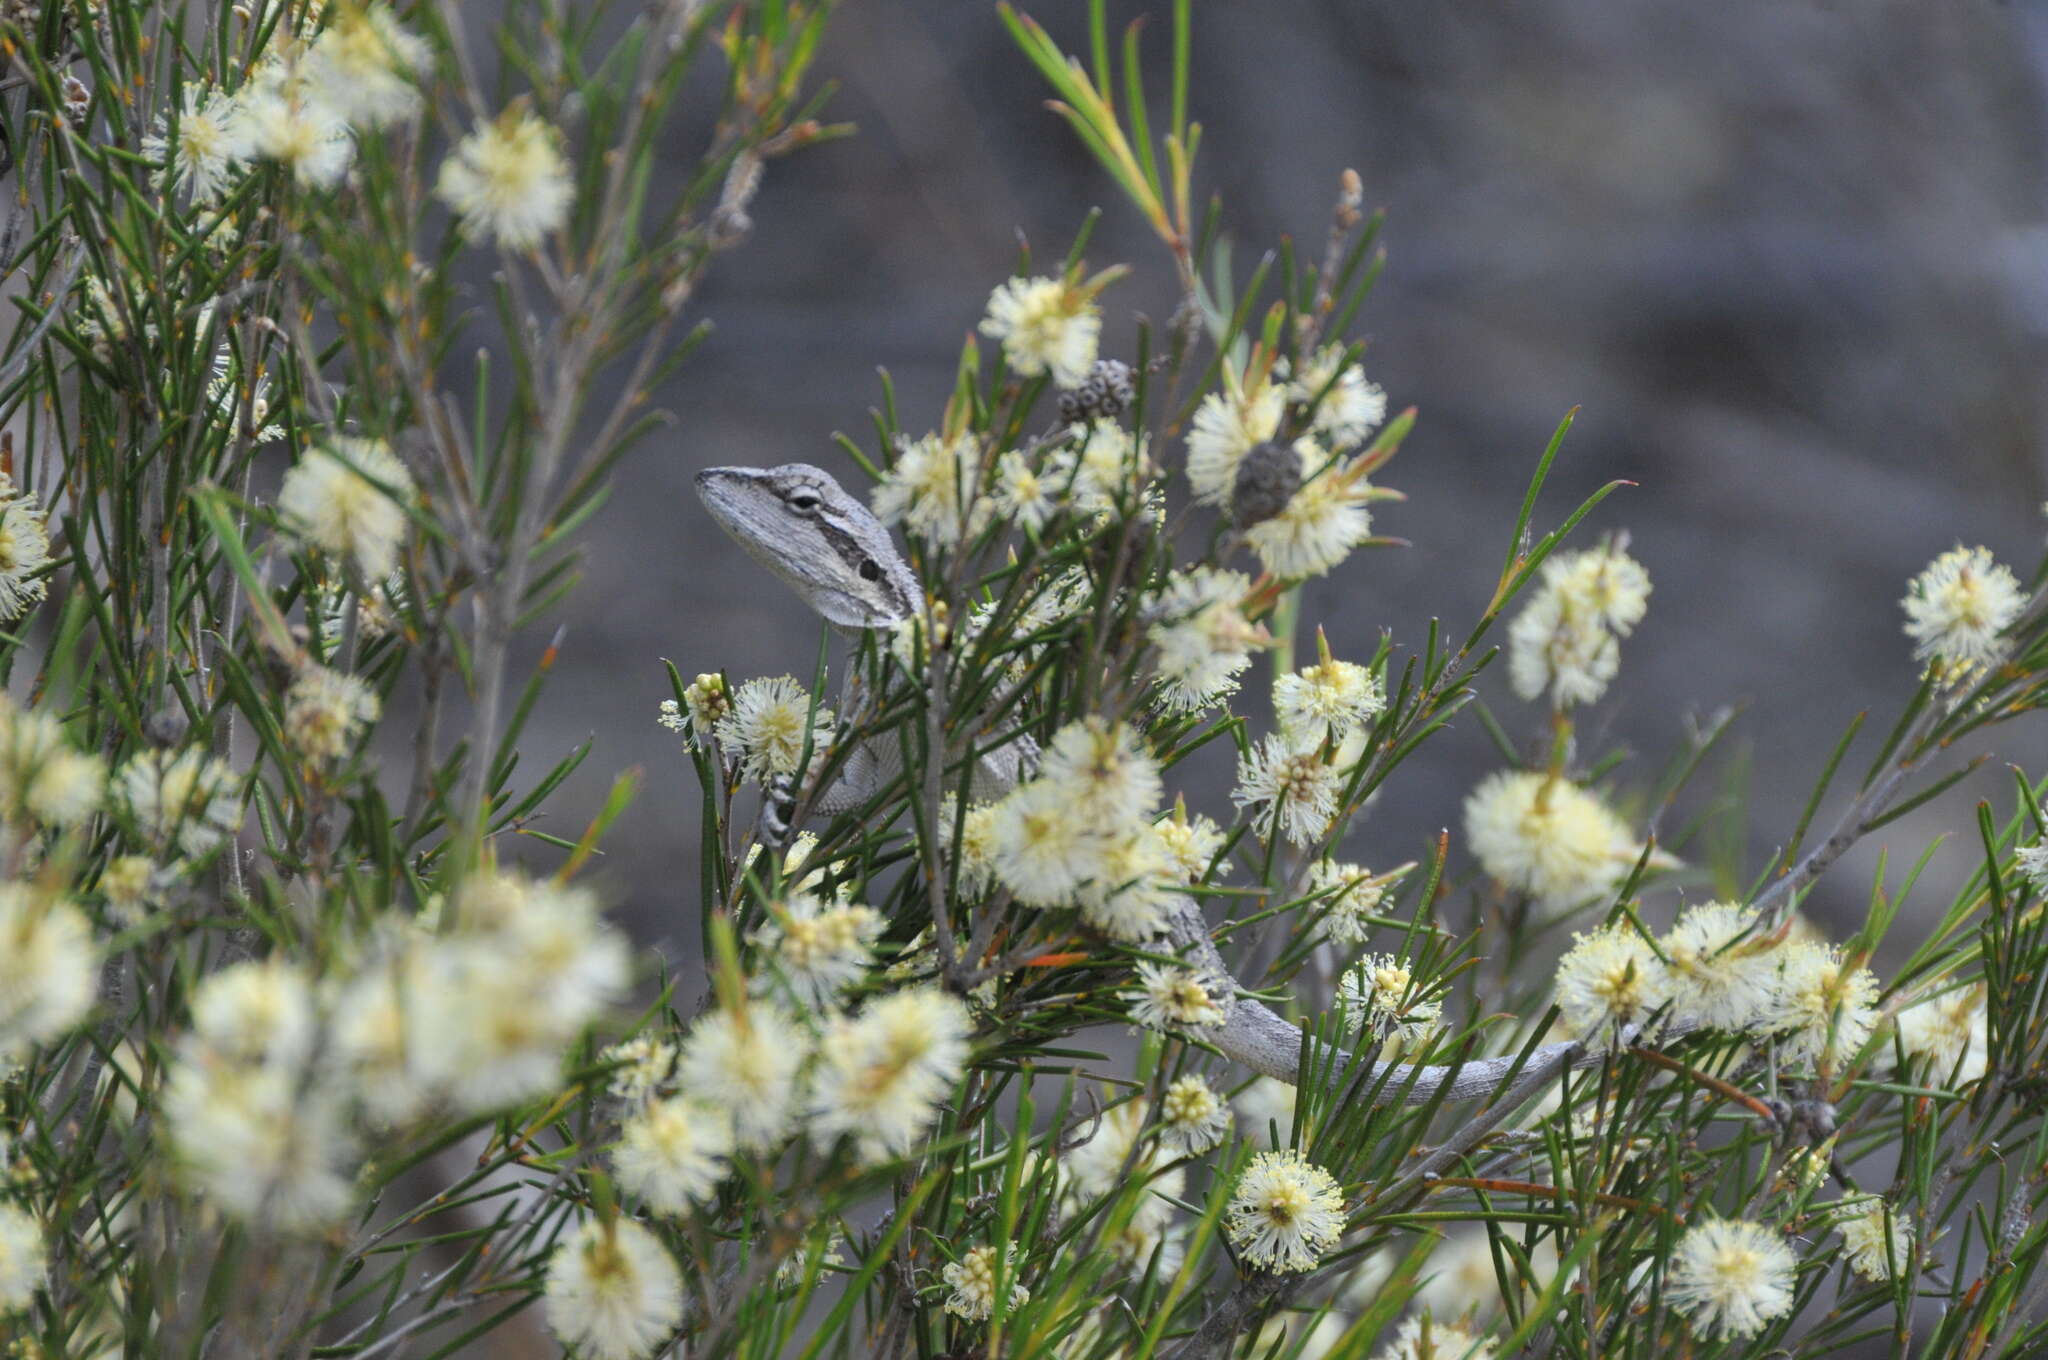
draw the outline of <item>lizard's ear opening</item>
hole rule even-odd
[[[872,558],[864,558],[858,567],[858,572],[862,579],[872,582],[880,579],[883,573],[879,564]]]

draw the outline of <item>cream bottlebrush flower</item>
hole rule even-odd
[[[1616,544],[1579,552],[1554,555],[1545,562],[1540,590],[1509,626],[1509,663],[1511,683],[1519,697],[1532,701],[1548,691],[1557,708],[1596,701],[1619,668],[1619,638],[1627,636],[1644,616],[1651,587],[1647,572]]]
[[[196,991],[192,1003],[192,1033],[209,1057],[245,1064],[273,1063],[289,1067],[300,1067],[312,1054],[316,1032],[312,982],[304,971],[285,959],[233,964],[206,978]]]
[[[240,828],[241,797],[233,771],[197,748],[188,748],[181,752],[157,751],[140,753],[130,758],[115,777],[120,797],[145,835],[155,844],[195,858],[208,852]]]
[[[394,570],[409,527],[405,507],[415,490],[411,475],[382,439],[333,436],[310,449],[286,474],[276,504],[282,519],[303,540],[333,555],[353,561],[365,578],[384,579]]]
[[[993,803],[971,806],[960,820],[956,850],[959,862],[959,885],[965,892],[984,893],[996,878],[996,831],[997,807]],[[952,826],[950,798],[942,811],[941,828]]]
[[[252,156],[276,162],[290,172],[298,185],[310,188],[330,188],[342,179],[353,160],[355,145],[347,122],[341,111],[325,98],[325,92],[309,83],[301,74],[278,69],[258,81],[240,95],[243,121]]]
[[[1556,591],[1544,590],[1524,606],[1510,625],[1508,636],[1509,677],[1517,696],[1532,701],[1548,692],[1556,709],[1597,701],[1619,671],[1620,650],[1616,635],[1568,616],[1564,599]]]
[[[2015,853],[2015,864],[2018,871],[2039,894],[2048,895],[2048,840],[2031,846],[2020,848]]]
[[[843,1231],[835,1225],[813,1232],[810,1243],[793,1251],[778,1264],[775,1276],[775,1287],[779,1289],[790,1288],[801,1283],[810,1267],[810,1255],[817,1252],[820,1280],[831,1274],[824,1267],[846,1264],[843,1250],[848,1242]]]
[[[1367,955],[1345,972],[1339,984],[1338,1002],[1354,1026],[1381,1040],[1393,1039],[1414,1040],[1427,1035],[1441,1023],[1441,1000],[1419,996],[1410,967],[1390,954]]]
[[[561,1342],[593,1360],[644,1360],[655,1353],[683,1321],[685,1293],[680,1271],[659,1239],[643,1225],[621,1216],[608,1224],[593,1219],[556,1249],[549,1263],[544,1294],[547,1322]]]
[[[1301,484],[1280,511],[1245,528],[1243,537],[1270,573],[1287,580],[1327,574],[1370,536],[1369,502],[1388,494],[1377,492],[1352,465],[1332,464],[1328,453],[1306,436],[1293,445],[1301,465]]]
[[[1914,640],[1916,659],[1990,665],[2005,651],[1999,635],[2024,611],[2027,598],[2019,580],[2009,569],[1995,562],[1988,549],[1958,547],[1941,555],[1914,579],[1901,603],[1907,617],[1904,631]]]
[[[1173,815],[1153,825],[1156,839],[1170,861],[1175,877],[1191,883],[1201,882],[1224,844],[1226,837],[1214,820],[1200,813],[1189,818],[1184,805],[1177,804]]]
[[[1344,1200],[1333,1177],[1325,1170],[1290,1150],[1257,1154],[1241,1176],[1225,1212],[1227,1233],[1240,1256],[1250,1264],[1277,1272],[1310,1271],[1342,1235],[1345,1221]]]
[[[1919,1060],[1926,1075],[1939,1082],[1966,1085],[1983,1077],[1988,1067],[1988,1036],[1984,988],[1979,985],[1949,991],[1901,1011],[1897,1018],[1899,1042],[1909,1061]]]
[[[769,919],[754,935],[755,944],[804,1005],[820,1009],[835,1005],[844,991],[862,978],[873,963],[873,948],[886,924],[880,914],[865,906],[828,903],[807,892],[798,891],[769,906]],[[765,972],[755,979],[758,988],[767,986],[771,977]]]
[[[1150,818],[1163,795],[1158,763],[1144,750],[1135,729],[1124,723],[1107,723],[1093,716],[1063,726],[1043,754],[1039,780],[1058,786],[1063,796],[1076,803],[1082,816],[1099,827],[1125,827]]]
[[[994,290],[979,328],[982,334],[1001,341],[1008,368],[1027,378],[1050,373],[1058,386],[1069,389],[1083,383],[1096,359],[1102,317],[1092,292],[1076,280],[1044,277],[1008,279]]]
[[[1611,891],[1629,872],[1641,851],[1625,825],[1593,795],[1562,778],[1537,772],[1503,771],[1489,776],[1465,801],[1466,836],[1484,871],[1515,893],[1531,897],[1542,916],[1555,917]]]
[[[942,1271],[942,1279],[951,1291],[944,1310],[967,1321],[984,1321],[993,1315],[997,1285],[996,1251],[989,1245],[970,1249],[958,1262],[948,1264]],[[1005,1263],[1011,1284],[1007,1312],[1013,1312],[1029,1301],[1031,1291],[1018,1281],[1016,1244],[1009,1244],[1005,1251]]]
[[[1309,885],[1311,894],[1321,898],[1322,923],[1330,939],[1340,944],[1355,945],[1364,943],[1384,902],[1386,892],[1407,872],[1406,865],[1377,877],[1361,865],[1323,859],[1311,868]]]
[[[1835,1227],[1841,1237],[1851,1267],[1868,1281],[1878,1284],[1893,1278],[1896,1266],[1910,1272],[1913,1267],[1913,1232],[1910,1220],[1878,1196],[1838,1206]]]
[[[633,1039],[609,1046],[598,1054],[599,1061],[618,1064],[609,1076],[608,1089],[611,1094],[631,1106],[637,1106],[655,1096],[673,1075],[679,1054],[678,1045],[643,1034]]]
[[[1062,786],[1036,779],[1012,790],[995,808],[991,829],[995,875],[1025,906],[1062,907],[1101,872],[1105,846],[1096,829]]]
[[[1301,406],[1316,405],[1310,428],[1334,449],[1347,449],[1361,442],[1386,418],[1387,396],[1379,386],[1368,381],[1360,365],[1344,365],[1345,345],[1334,344],[1322,347],[1300,371],[1288,380],[1287,393],[1290,400]],[[1282,360],[1275,368],[1276,377],[1287,378],[1289,371]]]
[[[1232,1124],[1231,1108],[1222,1096],[1200,1075],[1190,1075],[1176,1080],[1167,1087],[1160,1101],[1160,1140],[1164,1146],[1184,1154],[1198,1154],[1217,1147],[1228,1137]]]
[[[192,1186],[227,1215],[293,1232],[315,1231],[332,1225],[348,1214],[354,1203],[354,1177],[340,1093],[288,1062],[246,1061],[209,1051],[203,1042],[191,1042],[173,1065],[163,1089],[162,1110],[178,1165]]]
[[[364,727],[377,719],[381,707],[377,695],[361,678],[311,663],[301,668],[287,695],[283,730],[294,748],[312,761],[338,760],[355,748]]]
[[[465,234],[478,241],[494,240],[505,250],[522,251],[537,247],[545,236],[565,223],[574,194],[574,183],[558,131],[523,107],[513,106],[466,137],[440,167],[435,193],[460,216]]]
[[[376,959],[345,986],[334,1009],[333,1040],[335,1053],[370,1126],[383,1129],[405,1126],[423,1113],[437,1096],[421,1070],[426,1065],[414,1051],[408,1024],[413,988],[407,984],[421,975],[407,972],[411,960],[401,957]],[[433,1007],[433,1001],[423,995],[418,1004],[423,1010]]]
[[[857,1019],[835,1021],[820,1044],[818,1068],[813,1077],[813,1135],[827,1140],[842,1133],[854,1135],[861,1157],[871,1163],[911,1154],[935,1121],[940,1103],[950,1094],[969,1057],[970,1022],[963,1002],[935,987],[913,987],[871,1001]]]
[[[22,788],[22,802],[27,812],[37,820],[50,827],[70,827],[84,821],[100,808],[108,779],[105,764],[98,756],[81,753],[67,747],[52,753]]]
[[[35,1293],[44,1286],[47,1270],[47,1245],[40,1225],[29,1213],[12,1204],[0,1203],[0,1313],[25,1310],[33,1304]]]
[[[139,923],[155,902],[156,865],[148,856],[131,854],[117,857],[110,861],[102,872],[97,886],[116,920],[127,926]]]
[[[751,1151],[771,1151],[792,1130],[799,1108],[799,1077],[812,1048],[808,1036],[780,1007],[758,999],[736,1009],[715,1011],[698,1018],[684,1044],[678,1067],[678,1082],[690,1094],[730,1112],[738,1145]]]
[[[99,961],[89,921],[78,907],[65,900],[46,896],[25,882],[0,882],[0,1064],[17,1059],[32,1046],[53,1040],[83,1021],[98,995]]]
[[[1755,911],[1724,901],[1690,908],[1661,940],[1676,1017],[1687,1018],[1701,1026],[1732,1032],[1746,1031],[1762,1022],[1774,996],[1778,967],[1777,947],[1765,939],[1748,937],[1757,920]]]
[[[381,3],[351,4],[338,7],[307,55],[307,76],[322,97],[356,128],[374,129],[410,116],[420,108],[421,96],[412,78],[430,59],[427,44],[399,24],[389,5]]]
[[[1240,465],[1252,448],[1275,437],[1285,411],[1286,393],[1281,385],[1253,374],[1251,387],[1229,382],[1225,390],[1207,395],[1198,407],[1187,440],[1187,476],[1197,503],[1221,506],[1229,505]]]
[[[1783,1033],[1779,1054],[1789,1063],[1811,1062],[1830,1069],[1854,1055],[1871,1035],[1877,1019],[1875,1010],[1879,989],[1876,978],[1865,968],[1848,969],[1837,946],[1795,941],[1779,952],[1780,964],[1773,1001],[1760,1022],[1764,1029]]]
[[[1662,961],[1631,924],[1624,922],[1592,932],[1579,934],[1574,945],[1558,962],[1555,987],[1561,1022],[1577,1039],[1615,1049],[1639,1036],[1652,1015],[1671,1000],[1671,986]]]
[[[252,151],[247,122],[238,100],[216,86],[191,81],[184,88],[175,130],[143,138],[142,151],[147,157],[165,161],[170,182],[187,195],[188,203],[210,204],[227,184],[233,171],[247,160]]]
[[[1177,1027],[1207,1027],[1223,1024],[1227,1016],[1216,996],[1223,989],[1217,980],[1207,979],[1192,969],[1147,961],[1138,964],[1136,970],[1138,985],[1129,1013],[1133,1020],[1149,1028],[1164,1031]]]
[[[594,895],[583,888],[488,870],[469,874],[452,895],[450,928],[415,947],[406,963],[403,995],[407,1050],[415,1073],[425,1086],[467,1110],[486,1109],[553,1091],[559,1081],[564,1050],[627,989],[630,956],[623,936],[604,925]]]
[[[1329,739],[1341,740],[1357,728],[1370,723],[1385,709],[1385,698],[1378,680],[1366,666],[1325,657],[1322,661],[1280,677],[1274,684],[1273,701],[1279,726],[1301,745],[1318,745]]]
[[[1148,456],[1148,440],[1123,428],[1113,420],[1099,418],[1067,427],[1065,442],[1047,457],[1041,479],[1051,491],[1082,514],[1105,514],[1136,506],[1155,470]]]
[[[997,462],[990,497],[996,513],[1004,520],[1028,531],[1037,531],[1059,508],[1055,496],[1059,485],[1049,475],[1036,470],[1025,454],[1013,450],[1002,453]]]
[[[355,1200],[342,1091],[306,1066],[316,1057],[313,984],[303,969],[274,958],[263,963],[239,963],[206,978],[193,997],[193,1024],[164,1083],[164,1116],[182,1175],[227,1215],[292,1231],[314,1231],[338,1221]]]
[[[724,1176],[733,1141],[732,1123],[724,1112],[685,1095],[653,1101],[623,1122],[619,1144],[612,1150],[612,1161],[620,1186],[658,1214],[680,1215],[711,1196]]]
[[[951,546],[980,532],[993,512],[992,503],[981,495],[981,450],[972,437],[964,435],[950,440],[936,433],[901,445],[895,460],[870,495],[875,515],[885,523],[902,525],[906,531],[936,545]]]
[[[1158,703],[1169,712],[1192,713],[1214,705],[1238,689],[1238,676],[1250,663],[1250,652],[1272,641],[1263,626],[1251,624],[1242,611],[1242,602],[1250,587],[1250,579],[1241,573],[1202,568],[1172,575],[1166,587],[1152,598],[1146,612],[1152,621],[1149,636],[1157,652],[1152,671],[1159,684]]]
[[[1463,1326],[1435,1321],[1432,1317],[1412,1316],[1404,1321],[1391,1342],[1376,1353],[1374,1360],[1493,1360],[1494,1346]]]
[[[1325,834],[1336,814],[1343,786],[1342,772],[1324,761],[1318,751],[1297,749],[1284,735],[1270,735],[1247,756],[1240,758],[1232,801],[1247,813],[1261,838],[1281,833],[1294,845],[1306,845]]]
[[[701,737],[714,731],[716,724],[733,711],[733,695],[721,673],[700,673],[685,690],[684,697],[692,730]]]
[[[1151,824],[1142,824],[1107,839],[1099,855],[1095,878],[1081,890],[1080,905],[1085,921],[1113,938],[1130,944],[1151,939],[1165,929],[1173,895],[1170,882],[1173,869],[1171,859]]]
[[[1238,1117],[1256,1139],[1270,1147],[1279,1147],[1287,1142],[1293,1125],[1297,1093],[1293,1085],[1268,1077],[1258,1077],[1232,1099]],[[1273,1133],[1277,1127],[1278,1142],[1274,1142]]]
[[[43,573],[50,563],[45,515],[34,496],[17,492],[10,479],[0,473],[0,624],[17,619],[45,598],[48,588]]]
[[[776,774],[794,774],[799,770],[807,735],[815,755],[830,745],[835,715],[821,704],[812,719],[810,693],[792,677],[757,678],[744,682],[733,697],[731,711],[717,721],[712,731],[721,745],[740,756],[743,773],[763,781]]]
[[[1626,637],[1645,615],[1651,584],[1646,570],[1626,553],[1622,543],[1616,542],[1592,549],[1552,556],[1544,565],[1545,586],[1561,594],[1569,603],[1571,612],[1591,624]]]
[[[48,826],[65,827],[79,823],[100,809],[107,777],[105,764],[99,757],[78,752],[67,742],[61,722],[38,709],[18,709],[0,696],[0,806],[9,820],[27,817]]]
[[[1679,1240],[1666,1274],[1665,1297],[1672,1306],[1689,1315],[1691,1328],[1705,1337],[1737,1338],[1754,1336],[1773,1320],[1789,1313],[1793,1307],[1796,1259],[1791,1249],[1779,1236],[1760,1224],[1741,1220],[1712,1220],[1694,1225]]]

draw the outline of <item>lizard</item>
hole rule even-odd
[[[894,546],[888,530],[860,500],[846,492],[831,475],[809,464],[793,463],[770,468],[713,467],[696,474],[697,493],[716,522],[759,564],[789,587],[841,635],[855,639],[865,630],[891,632],[918,617],[924,594],[912,570]],[[902,736],[873,738],[850,751],[836,778],[809,793],[811,809],[830,817],[857,809],[898,775],[904,766]],[[969,790],[974,801],[994,800],[1034,770],[1038,751],[1029,737],[1020,736],[978,755]],[[857,720],[869,705],[850,666],[842,693],[841,715]],[[794,804],[797,791],[786,788],[771,793],[771,803]],[[770,822],[771,839],[786,840],[790,828]]]
[[[827,472],[807,464],[793,463],[770,468],[714,467],[697,474],[697,491],[713,518],[752,558],[843,634],[856,637],[865,629],[894,630],[917,616],[924,594],[885,526]],[[1476,1059],[1458,1065],[1373,1063],[1361,1078],[1361,1089],[1379,1089],[1381,1099],[1422,1105],[1439,1097],[1458,1101],[1506,1093],[1409,1175],[1424,1175],[1456,1158],[1566,1068],[1598,1066],[1608,1050],[1571,1040],[1537,1046],[1527,1055]],[[1213,978],[1223,1023],[1204,1027],[1200,1035],[1228,1057],[1260,1074],[1293,1085],[1300,1071],[1303,1030],[1248,995],[1223,962],[1195,899],[1177,893],[1169,900],[1167,934],[1199,977]],[[829,816],[859,808],[902,771],[901,744],[881,737],[853,751],[831,786],[815,791],[811,807]],[[972,787],[976,800],[997,798],[1033,769],[1036,747],[1023,738],[980,756]],[[1315,1056],[1335,1074],[1353,1076],[1352,1056],[1340,1050]],[[1678,1028],[1667,1024],[1661,1037],[1674,1038]]]

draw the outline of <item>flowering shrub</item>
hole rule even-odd
[[[1940,905],[1883,865],[1862,928],[1832,941],[1800,914],[1802,896],[1851,846],[1968,774],[1943,762],[2048,703],[2048,563],[2024,577],[1977,547],[1944,554],[1904,590],[1898,721],[1874,745],[1852,721],[1772,863],[1709,865],[1698,837],[1659,832],[1728,726],[1693,730],[1668,775],[1647,788],[1584,736],[1652,604],[1656,547],[1601,528],[1609,486],[1544,532],[1544,485],[1571,421],[1541,454],[1483,614],[1343,657],[1300,614],[1304,578],[1361,571],[1414,410],[1395,411],[1348,335],[1381,266],[1356,175],[1342,175],[1324,255],[1232,274],[1218,209],[1197,217],[1183,3],[1164,98],[1147,102],[1137,30],[1113,54],[1099,5],[1085,63],[1008,8],[1002,21],[1174,271],[1179,307],[1122,355],[1102,349],[1123,266],[1089,270],[1087,237],[996,282],[942,410],[884,413],[835,478],[805,465],[705,485],[720,522],[847,638],[815,676],[729,677],[705,654],[655,717],[703,791],[697,962],[671,977],[631,946],[579,876],[634,790],[623,776],[592,825],[553,837],[531,824],[584,754],[533,773],[519,756],[552,656],[520,678],[512,647],[574,588],[577,537],[637,434],[704,272],[741,242],[769,163],[834,134],[803,87],[829,6],[759,3],[465,7],[276,0],[170,21],[154,6],[8,7],[10,197],[0,254],[22,292],[0,359],[0,657],[15,696],[0,703],[1,1320],[23,1355],[437,1355],[544,1331],[571,1355],[1181,1357],[1840,1353],[1866,1339],[1943,1356],[2039,1351],[2048,832],[2033,774],[1975,814],[1972,871]],[[1371,804],[1457,715],[1501,747],[1450,836],[1407,857],[1369,851]],[[689,175],[655,175],[687,89],[719,98]],[[1183,762],[1207,746],[1236,757],[1229,790],[1194,783]],[[496,327],[471,311],[475,262],[490,271]]]

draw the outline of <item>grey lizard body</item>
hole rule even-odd
[[[893,630],[918,615],[924,594],[883,524],[828,474],[805,463],[768,468],[716,467],[697,474],[698,493],[721,526],[758,562],[842,633],[856,637],[864,629]],[[1366,1088],[1383,1079],[1381,1099],[1426,1104],[1448,1085],[1448,1099],[1464,1100],[1508,1090],[1508,1097],[1466,1128],[1457,1141],[1489,1130],[1564,1068],[1597,1065],[1601,1052],[1574,1041],[1539,1046],[1518,1066],[1515,1057],[1480,1059],[1457,1066],[1374,1063]],[[1260,1002],[1236,994],[1244,991],[1222,962],[1197,903],[1179,894],[1169,908],[1169,935],[1187,962],[1200,973],[1231,979],[1221,1004],[1226,1019],[1198,1034],[1231,1058],[1261,1074],[1291,1084],[1297,1079],[1303,1032]],[[853,752],[832,787],[816,791],[812,806],[829,815],[859,807],[901,773],[900,741],[878,738]],[[1027,769],[1035,748],[1013,743],[980,756],[972,789],[976,800],[999,798]],[[1349,1069],[1348,1056],[1339,1053],[1333,1070],[1341,1075]]]

